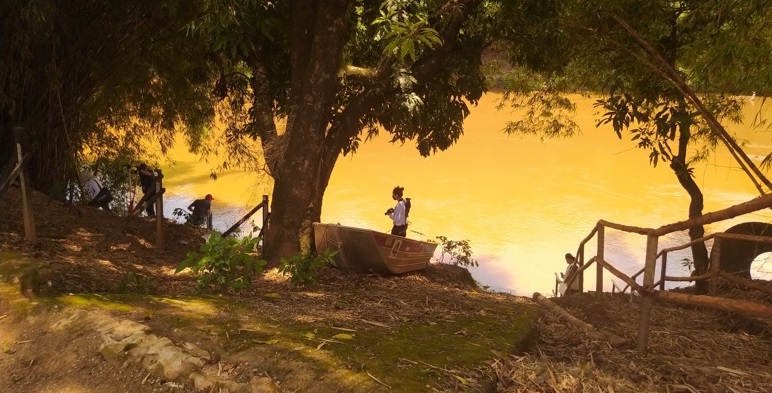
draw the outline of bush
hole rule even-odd
[[[193,273],[199,276],[197,280],[197,289],[213,287],[223,293],[230,288],[238,292],[245,288],[251,286],[252,277],[261,274],[266,261],[257,258],[256,251],[260,238],[246,237],[242,239],[231,237],[223,237],[219,232],[213,232],[206,243],[201,246],[198,252],[189,252],[186,257],[177,267],[176,272],[186,269],[191,269]]]
[[[468,240],[459,240],[461,241],[450,240],[444,236],[438,236],[436,237],[440,242],[442,252],[441,256],[435,260],[441,263],[446,263],[454,265],[467,267],[472,266],[479,266],[477,260],[473,259],[471,247]],[[445,262],[446,254],[449,258],[448,262]]]
[[[298,253],[289,258],[282,258],[279,272],[290,275],[290,281],[297,285],[310,286],[316,284],[316,271],[325,266],[335,266],[334,258],[336,251],[327,250],[322,254],[314,255],[310,253]]]

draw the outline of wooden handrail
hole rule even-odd
[[[247,213],[238,221],[234,224],[221,235],[225,237],[229,235],[233,232],[256,212],[261,208],[265,207],[265,201],[261,201],[261,202]],[[261,232],[262,234],[262,227]]]
[[[0,185],[0,194],[7,186],[11,184],[21,171],[26,161],[30,156],[30,153],[26,153],[18,164],[14,168],[9,174],[7,178],[4,181],[2,185]],[[13,161],[16,162],[16,160]]]
[[[772,206],[772,194],[768,194],[752,199],[752,200],[717,211],[704,214],[700,216],[687,220],[674,223],[659,227],[652,232],[652,235],[659,236],[691,228],[696,226],[700,226],[732,218],[766,208]]]
[[[709,273],[705,273],[705,274],[694,276],[687,276],[689,277],[681,276],[665,276],[665,281],[685,282],[692,281],[699,281],[701,280],[710,278],[711,274]]]
[[[627,232],[635,233],[643,235],[648,235],[655,229],[649,228],[644,228],[632,226],[624,225],[603,220],[599,220],[597,224],[601,225],[622,231]]]
[[[639,292],[643,292],[644,288],[638,284],[632,279],[614,267],[606,261],[595,261],[600,265],[617,277],[627,283],[627,287],[630,287],[634,289]]]

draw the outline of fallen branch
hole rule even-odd
[[[355,332],[358,330],[354,329],[340,327],[332,326],[330,327],[333,329],[350,332]]]
[[[368,373],[370,372],[365,370],[368,376],[374,380],[374,381],[383,386],[389,389],[393,389],[392,388],[390,385],[386,384],[378,379],[370,373]]]
[[[738,299],[728,299],[711,296],[701,295],[693,295],[662,291],[657,291],[652,293],[657,300],[661,300],[694,306],[711,308],[731,312],[736,312],[765,318],[772,319],[772,306],[756,302]]]
[[[600,330],[576,317],[572,315],[550,300],[539,293],[535,292],[532,298],[538,303],[546,309],[558,315],[564,320],[574,325],[591,337],[598,339],[604,339],[608,341],[612,347],[627,347],[633,344],[627,339],[618,336],[612,333]]]
[[[390,326],[380,323],[372,321],[367,320],[365,319],[361,319],[361,321],[367,324],[387,328],[391,328]]]

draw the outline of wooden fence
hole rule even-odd
[[[29,153],[25,154],[24,151],[26,147],[26,138],[22,127],[14,127],[13,132],[15,140],[16,150],[16,154],[15,159],[10,162],[13,167],[7,177],[3,179],[0,185],[0,194],[11,184],[17,179],[19,180],[22,194],[22,208],[25,233],[25,241],[29,243],[34,244],[38,242],[33,212],[31,197],[31,187],[26,170],[26,163],[29,158]]]
[[[594,264],[596,268],[596,293],[603,292],[604,271],[608,271],[627,285],[620,289],[612,280],[612,292],[634,291],[642,296],[637,343],[638,351],[644,352],[648,346],[650,315],[655,300],[706,307],[772,319],[772,306],[756,302],[716,297],[718,279],[722,278],[739,285],[772,294],[770,290],[745,279],[720,271],[720,248],[722,239],[733,239],[772,243],[772,237],[721,233],[714,234],[677,246],[658,251],[658,243],[660,237],[671,233],[728,219],[753,212],[772,206],[772,193],[734,206],[687,220],[655,228],[643,228],[623,225],[602,220],[597,223],[588,236],[580,242],[577,253],[577,260],[580,267],[565,285],[570,286],[574,279],[578,279],[583,290],[584,273]],[[644,267],[632,276],[628,276],[616,268],[606,259],[604,247],[606,228],[647,236],[647,242]],[[698,242],[702,242],[714,239],[708,273],[697,276],[682,277],[668,276],[666,272],[668,253],[688,247]],[[709,280],[709,295],[690,295],[664,291],[665,282]],[[585,261],[585,247],[594,237],[597,241],[596,254]],[[661,260],[659,280],[655,282],[655,273],[658,260]],[[642,275],[642,283],[638,283],[636,279]]]

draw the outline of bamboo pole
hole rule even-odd
[[[667,253],[663,253],[665,254],[662,254],[662,259],[660,275],[659,289],[664,290],[666,279],[665,281],[666,276],[667,264]]]
[[[24,138],[24,131],[22,127],[14,127],[13,129],[16,146],[17,160],[20,165],[20,170],[18,174],[20,180],[22,195],[22,203],[23,219],[25,231],[25,238],[28,243],[37,244],[37,237],[31,199],[31,189],[29,181],[29,177],[23,164],[24,156],[22,149]]]
[[[618,230],[626,232],[630,232],[639,234],[643,235],[647,235],[654,230],[651,228],[644,228],[619,224],[603,220],[598,220],[598,224]]]
[[[661,256],[673,251],[681,250],[689,247],[694,244],[704,242],[713,238],[717,236],[719,233],[715,233],[684,243],[680,245],[667,248],[663,249],[659,251],[658,256]]]
[[[5,181],[0,186],[0,193],[2,193],[8,185],[9,185],[14,181],[21,171],[23,167],[23,165],[29,157],[29,153],[26,153],[23,158],[21,162],[17,164],[9,174]],[[14,158],[14,163],[17,160]]]
[[[596,263],[597,261],[596,270],[596,294],[599,294],[603,292],[603,272],[604,266],[606,266],[604,257],[605,235],[605,227],[599,224],[598,229],[597,244]]]
[[[631,276],[629,277],[634,281],[634,283],[638,276],[639,276],[644,272],[645,268],[641,268],[640,270]],[[625,291],[631,287],[628,285],[622,290]]]
[[[712,295],[717,292],[718,278],[719,269],[720,265],[720,260],[721,238],[715,238],[711,252],[709,271],[710,280],[709,285],[708,294]]]
[[[157,169],[153,172],[154,176],[156,192],[157,197],[155,201],[156,205],[156,248],[157,252],[162,252],[164,249],[164,220],[162,184],[163,175],[161,169]]]
[[[595,261],[600,265],[608,270],[615,276],[620,279],[627,284],[625,288],[632,288],[638,292],[643,292],[644,288],[638,284],[631,278],[626,275],[617,269],[608,262],[606,261]]]
[[[772,288],[757,284],[752,281],[738,277],[730,273],[724,272],[719,272],[719,276],[729,281],[738,285],[753,289],[764,293],[768,295],[772,296]]]
[[[724,311],[741,313],[769,319],[772,319],[772,306],[755,302],[737,299],[728,299],[711,296],[701,295],[692,295],[666,291],[662,292],[657,291],[652,294],[658,300],[660,300],[693,306],[705,307]]]
[[[580,269],[578,269],[576,275],[579,281],[578,289],[579,293],[583,293],[583,283],[584,269],[580,268],[584,266],[584,255],[585,243],[581,243],[579,249],[577,253],[577,261]]]
[[[718,211],[712,212],[687,220],[674,223],[659,227],[653,231],[654,235],[660,236],[674,232],[683,230],[698,226],[701,226],[719,221],[726,220],[741,215],[757,211],[772,206],[772,194],[767,194],[753,199],[749,201],[735,205],[729,207]]]
[[[772,243],[772,237],[759,235],[736,234],[732,233],[727,233],[721,232],[715,234],[715,237],[723,239],[740,240],[756,242],[761,243]]]
[[[650,318],[653,305],[653,299],[651,295],[648,291],[652,288],[656,259],[658,243],[658,237],[651,234],[647,236],[647,247],[643,281],[643,286],[644,292],[641,293],[643,297],[641,304],[641,310],[639,320],[639,326],[637,348],[638,352],[646,352],[648,345]]]
[[[668,281],[683,282],[694,281],[698,281],[711,278],[711,274],[709,272],[704,274],[695,276],[684,277],[676,276],[665,276],[665,280]]]
[[[229,235],[233,232],[242,224],[254,214],[258,210],[265,207],[265,200],[266,196],[264,196],[264,200],[248,212],[238,221],[229,228],[224,232],[223,232],[222,236],[225,237]]]
[[[535,292],[532,297],[536,302],[547,310],[558,315],[561,319],[570,323],[592,338],[606,340],[614,347],[622,347],[630,345],[630,341],[626,339],[609,332],[598,329],[592,325],[581,320],[568,312],[549,299],[537,292]]]

